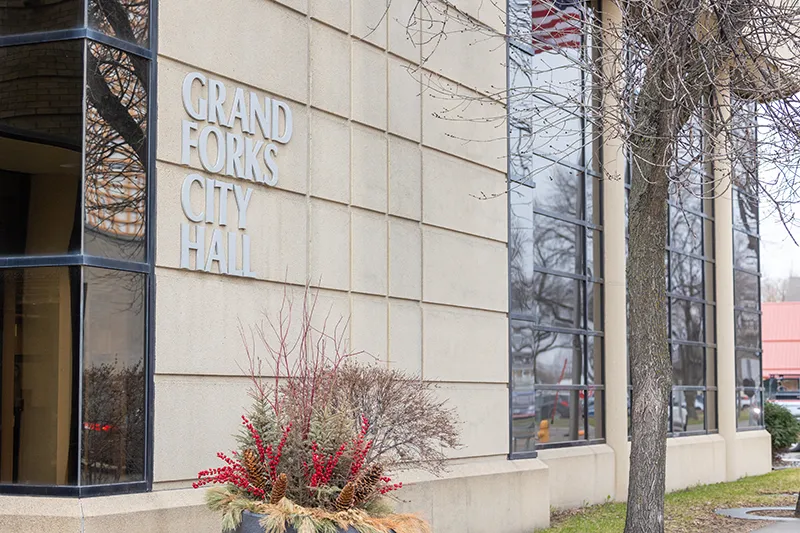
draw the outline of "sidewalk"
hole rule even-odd
[[[753,533],[777,533],[800,532],[800,520],[795,521],[787,522],[778,522],[773,525],[760,529],[754,531]]]

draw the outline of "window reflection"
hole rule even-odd
[[[149,0],[88,0],[88,14],[89,26],[111,36],[146,47],[149,43],[149,28],[150,4]]]
[[[762,406],[762,392],[758,389],[746,389],[737,391],[736,405],[737,413],[737,428],[758,427],[764,425],[761,406]]]
[[[700,342],[705,342],[704,327],[704,314],[705,308],[703,304],[686,300],[676,299],[672,299],[670,319],[671,325],[671,339]]]
[[[601,226],[601,181],[586,174],[586,164],[597,170],[600,143],[593,138],[588,120],[595,95],[580,66],[588,36],[575,32],[555,50],[544,38],[530,0],[509,0],[510,31],[508,116],[509,120],[509,266],[511,329],[511,352],[512,452],[529,451],[540,445],[602,437],[602,338],[589,337],[587,333],[602,330],[602,258],[601,231],[587,227],[587,222]],[[578,30],[583,16],[592,16],[584,8],[572,5],[568,8]],[[563,403],[561,412],[551,406]]]
[[[759,238],[739,231],[733,231],[733,248],[734,266],[738,268],[746,270],[755,273],[759,272],[759,259],[758,255],[759,249]]]
[[[539,267],[550,270],[573,274],[583,274],[582,241],[584,230],[582,226],[543,215],[533,214],[534,243],[534,264]]]
[[[756,275],[736,270],[734,273],[734,300],[735,306],[756,310],[760,310],[759,291],[759,286],[760,278]]]
[[[706,391],[687,389],[678,389],[673,391],[672,396],[672,419],[671,430],[674,432],[682,432],[701,431],[706,428],[705,420],[706,404],[705,399]]]
[[[702,116],[694,115],[680,133],[676,147],[676,161],[671,171],[672,182],[669,193],[669,225],[666,282],[669,293],[669,330],[673,371],[673,389],[668,430],[674,433],[706,431],[716,428],[715,405],[713,391],[716,368],[716,352],[713,347],[715,340],[714,276],[713,249],[714,215],[709,173],[703,154]]]
[[[145,280],[143,274],[88,268],[84,272],[85,307],[83,381],[83,427],[81,483],[87,485],[144,480],[145,420],[145,360]]]
[[[737,350],[736,354],[737,360],[737,365],[736,386],[748,389],[754,389],[760,385],[761,377],[761,360],[760,356],[757,352],[753,352],[742,350]]]
[[[698,386],[705,386],[705,348],[701,346],[675,345],[672,349],[673,375],[673,385]]]
[[[760,317],[758,314],[744,311],[735,311],[736,325],[735,341],[737,347],[741,347],[760,348]]]
[[[536,319],[539,324],[553,326],[577,329],[584,329],[583,319],[584,315],[582,304],[583,283],[575,279],[535,272],[533,276],[533,295],[536,311]]]
[[[82,96],[82,42],[61,42],[0,48],[0,256],[47,255],[79,252],[81,243],[80,232],[76,224],[80,204]]]
[[[534,310],[533,293],[534,245],[532,213],[532,189],[522,185],[512,184],[509,191],[510,228],[509,233],[509,281],[511,286],[510,295],[510,308],[512,312],[533,316]]]
[[[747,233],[758,234],[758,198],[736,188],[733,195],[734,202],[733,209],[733,220],[735,225]]]
[[[83,0],[4,0],[0,5],[0,36],[17,35],[45,31],[76,28],[83,24]]]
[[[672,206],[670,208],[670,246],[677,250],[699,256],[703,256],[703,219],[699,216],[679,209]]]
[[[4,483],[59,485],[76,484],[77,466],[77,417],[73,401],[78,389],[76,366],[79,337],[78,321],[80,272],[77,268],[58,267],[0,270],[0,348],[2,355],[0,366],[0,480]]]
[[[538,330],[530,323],[522,321],[512,321],[511,351],[512,355],[512,374],[518,378],[515,384],[523,386],[528,383],[531,387],[534,383],[554,385],[578,385],[584,383],[584,336]]]
[[[670,257],[670,267],[668,272],[670,283],[670,292],[684,296],[698,298],[703,298],[704,294],[703,287],[705,260],[696,259],[682,254],[674,253]]]
[[[148,65],[119,50],[96,43],[90,43],[88,49],[85,208],[85,253],[106,257],[137,261],[145,261],[145,246],[147,166],[148,156],[146,138]]]

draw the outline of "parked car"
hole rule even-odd
[[[795,418],[800,419],[800,391],[777,391],[774,395],[771,401],[789,410]]]

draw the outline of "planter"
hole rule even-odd
[[[252,513],[248,511],[243,511],[242,520],[240,525],[234,533],[265,533],[264,529],[259,522],[265,515]],[[359,533],[353,528],[351,527],[346,530],[338,530],[338,533]],[[286,529],[286,533],[297,533],[296,529],[287,524]]]

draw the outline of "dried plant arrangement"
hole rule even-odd
[[[240,328],[249,364],[244,370],[250,379],[251,408],[241,418],[241,429],[237,436],[238,449],[228,454],[219,452],[220,466],[199,472],[194,488],[213,486],[206,493],[208,507],[222,515],[223,531],[241,531],[243,517],[251,513],[259,516],[260,530],[268,533],[357,531],[361,533],[428,533],[428,525],[417,516],[392,513],[393,492],[403,487],[386,473],[416,468],[439,474],[445,467],[445,450],[459,446],[458,418],[454,410],[438,397],[432,385],[398,370],[378,365],[362,365],[355,360],[358,353],[347,351],[347,322],[341,319],[330,329],[328,315],[318,323],[315,314],[319,294],[306,287],[299,309],[286,289],[277,317],[265,316],[263,323],[247,330]]]

